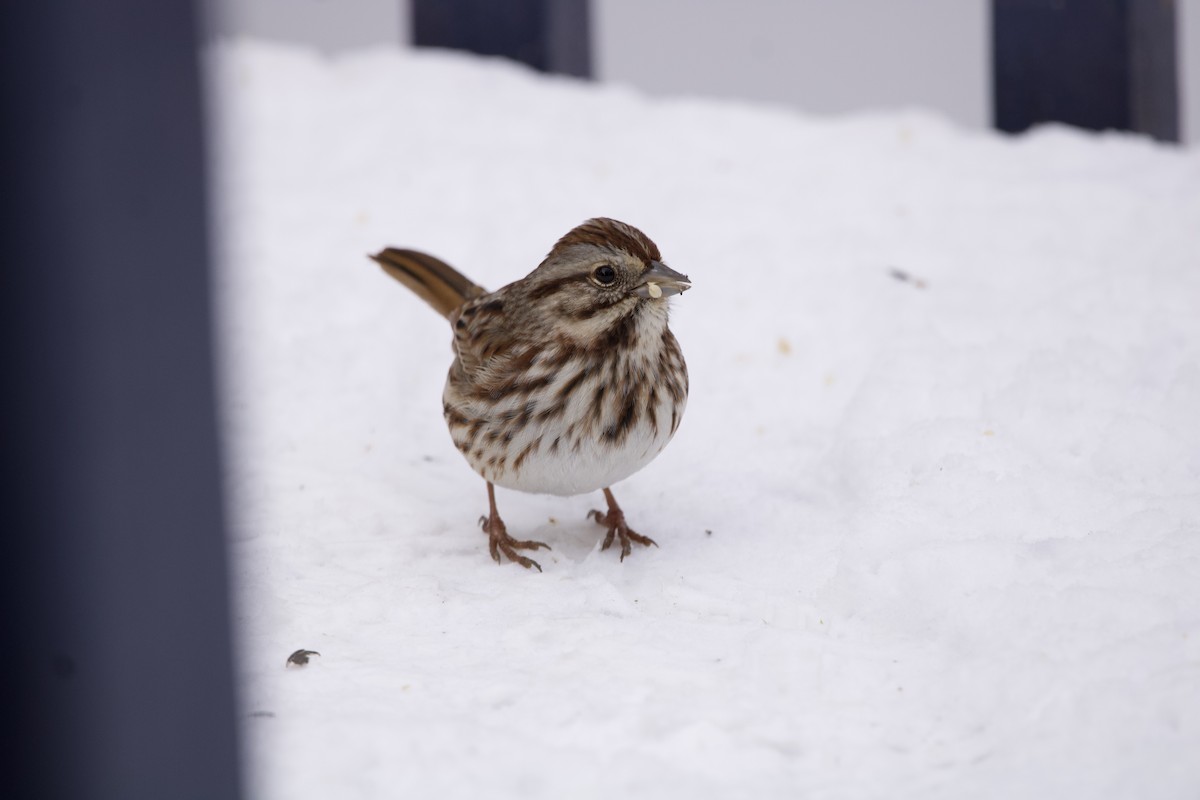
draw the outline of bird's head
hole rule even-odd
[[[667,319],[667,297],[681,293],[692,286],[689,278],[664,265],[658,247],[645,234],[631,225],[607,218],[594,218],[574,228],[558,241],[543,261],[524,281],[527,307],[536,308],[560,330],[568,330],[577,339],[597,334],[637,313]]]

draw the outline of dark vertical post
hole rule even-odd
[[[591,69],[588,0],[504,0],[412,0],[412,36],[415,45],[459,49],[483,55],[505,56],[542,71],[589,77]]]
[[[993,0],[994,82],[995,124],[1001,131],[1020,132],[1039,122],[1056,121],[1091,129],[1129,129],[1128,78],[1127,0]]]
[[[992,0],[992,15],[994,124],[1002,131],[1019,132],[1039,122],[1055,121],[1095,130],[1114,128],[1144,132],[1169,141],[1178,139],[1174,0]]]
[[[3,682],[4,757],[11,760],[4,796],[79,798],[234,798],[240,795],[226,563],[212,363],[203,131],[195,10],[189,2],[154,0],[41,0],[6,4],[0,14],[0,110],[6,123],[0,148],[4,288],[0,295],[0,347],[3,351],[3,506],[0,656],[15,674]]]
[[[1130,10],[1130,78],[1131,126],[1133,130],[1148,133],[1160,140],[1179,141],[1180,135],[1177,60],[1176,0],[1133,0]]]

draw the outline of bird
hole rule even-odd
[[[388,247],[369,257],[449,321],[454,354],[443,392],[443,414],[454,445],[486,483],[489,511],[478,522],[488,536],[490,557],[541,571],[540,563],[518,551],[550,550],[546,543],[510,536],[496,506],[495,486],[530,493],[572,496],[602,490],[608,510],[591,510],[587,516],[606,530],[602,551],[619,542],[621,562],[632,553],[632,544],[657,547],[656,541],[631,529],[611,489],[652,461],[675,435],[686,407],[689,385],[685,357],[668,325],[668,299],[691,288],[691,279],[665,265],[656,243],[633,225],[600,216],[586,221],[563,235],[531,273],[491,293],[433,255],[416,250]]]

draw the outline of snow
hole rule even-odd
[[[490,797],[1185,797],[1200,783],[1200,151],[1051,127],[1017,138],[965,131],[919,110],[818,119],[781,108],[691,99],[651,100],[627,90],[538,75],[499,61],[428,52],[366,51],[328,60],[302,50],[247,41],[222,43],[209,53],[216,167],[218,286],[244,735],[250,792],[257,798]],[[493,289],[530,271],[562,232],[597,214],[642,227],[695,288],[672,302],[672,323],[691,368],[690,404],[676,439],[656,461],[614,490],[635,528],[661,543],[620,563],[585,513],[603,500],[497,493],[512,534],[549,542],[541,574],[491,562],[477,519],[486,508],[485,486],[450,444],[438,399],[450,357],[448,325],[365,257],[387,244],[427,249]],[[284,667],[289,652],[319,650],[306,667]]]

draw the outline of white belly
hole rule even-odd
[[[611,486],[638,472],[663,450],[672,437],[669,408],[660,408],[659,419],[666,419],[656,430],[648,422],[634,426],[620,446],[613,446],[605,442],[602,436],[581,436],[573,440],[559,439],[559,448],[551,449],[552,438],[548,444],[544,437],[541,447],[534,449],[518,468],[496,471],[490,480],[497,485],[525,492],[568,496],[591,492]],[[485,471],[472,464],[486,478]]]
[[[616,442],[606,432],[616,419],[603,419],[592,425],[580,421],[594,419],[587,411],[599,379],[590,377],[582,383],[562,415],[554,420],[515,425],[511,417],[525,406],[527,399],[520,398],[485,409],[491,418],[481,421],[485,408],[477,404],[464,403],[448,383],[444,399],[456,409],[455,413],[478,423],[479,429],[471,432],[472,424],[450,425],[451,434],[467,461],[483,478],[499,486],[525,492],[570,496],[604,489],[636,473],[656,457],[670,441],[685,409],[686,397],[677,402],[667,396],[659,398],[652,411],[644,400],[627,432]]]

